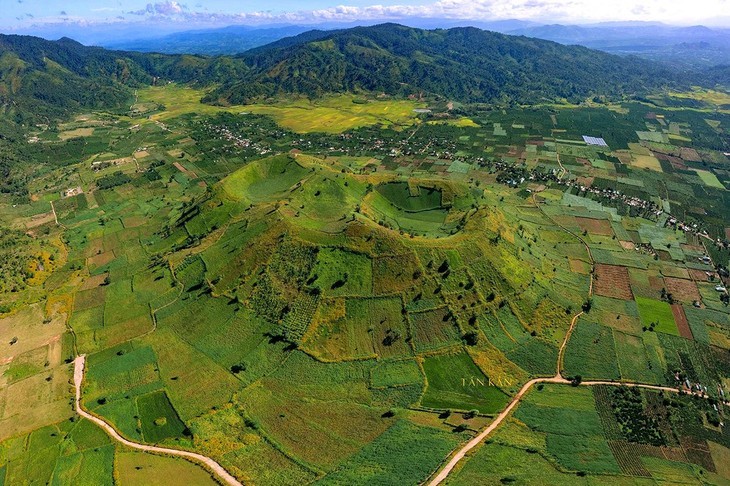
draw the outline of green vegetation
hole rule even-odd
[[[635,61],[595,56],[589,51],[463,29],[429,32],[381,26],[326,34],[316,45],[300,37],[285,50],[255,51],[235,59],[111,54],[71,43],[3,38],[1,93],[22,82],[0,124],[0,271],[5,277],[0,290],[0,483],[112,484],[113,480],[158,483],[177,475],[209,485],[208,473],[186,462],[123,450],[93,424],[74,416],[70,383],[74,356],[88,354],[82,404],[131,440],[193,450],[216,460],[241,481],[265,484],[356,483],[417,484],[426,481],[450,453],[490,423],[530,378],[555,376],[556,366],[576,385],[598,378],[702,390],[706,398],[602,386],[536,385],[448,480],[471,484],[702,481],[715,484],[730,479],[722,460],[730,443],[719,424],[728,420],[718,401],[730,383],[730,315],[719,285],[729,258],[728,119],[719,92],[678,95],[643,90],[672,80],[649,64],[627,75]],[[107,78],[86,95],[60,90],[47,101],[49,79],[68,79],[73,87],[86,87],[102,74]],[[446,49],[476,53],[459,62],[444,59]],[[609,147],[587,146],[582,135],[602,136]],[[485,81],[464,93],[463,77]],[[45,81],[34,98],[24,82]],[[544,54],[540,63],[523,63],[534,51]],[[374,79],[374,62],[391,74]],[[474,96],[490,105],[459,103]],[[531,81],[518,85],[509,81],[514,74]],[[544,104],[530,106],[527,90]],[[333,72],[320,73],[334,55]],[[567,339],[572,318],[584,309]],[[500,66],[483,60],[494,52]]]
[[[154,392],[149,394],[143,395],[137,398],[137,409],[139,410],[141,427],[145,440],[151,443],[157,443],[164,439],[171,438],[182,437],[186,431],[184,423],[180,419],[171,404],[165,392]]]
[[[673,335],[679,335],[671,309],[667,303],[653,299],[649,299],[641,297],[636,297],[639,313],[641,320],[642,326],[661,332]]]
[[[428,475],[459,441],[458,435],[428,427],[417,426],[406,421],[398,421],[396,424],[357,454],[343,463],[323,480],[323,484],[370,484],[374,481],[387,485],[399,485],[420,481]]]
[[[502,409],[507,402],[508,397],[478,369],[468,354],[463,353],[452,355],[429,356],[424,360],[423,367],[426,375],[427,387],[422,402],[423,406],[435,409],[477,410],[481,413],[492,414]]]
[[[464,101],[488,102],[505,96],[525,102],[543,101],[540,97],[581,100],[598,93],[607,96],[644,87],[638,79],[643,75],[654,82],[671,79],[671,75],[644,61],[620,61],[603,53],[576,47],[564,47],[533,39],[515,38],[471,28],[425,31],[392,24],[322,33],[314,39],[304,35],[274,43],[267,48],[254,50],[245,56],[247,62],[253,67],[244,78],[231,80],[208,96],[207,100],[245,103],[283,91],[318,96],[323,93],[359,90],[397,94],[409,93],[415,88]],[[500,83],[499,79],[520,78],[530,80],[525,83]],[[568,88],[559,80],[569,72],[572,86]],[[454,51],[463,53],[458,61],[448,54]],[[520,61],[527,58],[540,60],[529,65]],[[575,62],[583,67],[580,71],[574,70]],[[630,75],[618,69],[619,65],[626,68]],[[366,57],[356,55],[363,52],[369,53]],[[413,51],[418,51],[420,55],[414,58]],[[433,65],[440,69],[428,69]]]

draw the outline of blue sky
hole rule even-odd
[[[179,0],[17,0],[0,0],[4,4],[0,10],[0,30],[9,31],[49,24],[141,24],[196,27],[237,24],[306,23],[367,20],[394,20],[413,17],[463,19],[485,21],[513,18],[546,22],[575,23],[626,20],[659,21],[678,24],[730,25],[730,0],[450,0],[321,0],[305,1],[283,0]]]

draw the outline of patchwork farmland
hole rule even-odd
[[[468,444],[495,423],[494,428],[447,476],[447,484],[574,483],[671,480],[719,484],[730,479],[724,463],[730,453],[724,422],[729,375],[730,319],[721,286],[726,265],[727,191],[701,170],[725,184],[727,158],[707,141],[720,136],[699,113],[628,102],[620,106],[485,110],[471,107],[466,117],[432,106],[440,117],[412,111],[431,102],[353,99],[350,95],[313,101],[285,99],[243,107],[202,105],[199,91],[173,85],[139,90],[146,115],[90,113],[57,134],[37,126],[38,150],[59,152],[59,164],[29,184],[30,199],[20,204],[0,195],[0,218],[15,251],[1,263],[12,278],[4,282],[0,331],[8,337],[0,351],[0,480],[100,484],[118,474],[119,482],[139,482],[141,468],[159,482],[176,474],[210,485],[210,471],[179,459],[131,452],[69,407],[71,360],[80,353],[88,355],[81,405],[132,442],[203,453],[243,483],[426,483]],[[693,142],[643,134],[670,130],[651,115],[659,110]],[[584,144],[583,133],[601,134],[608,146]],[[65,198],[63,192],[78,186],[84,191]],[[618,382],[658,388],[617,387]]]

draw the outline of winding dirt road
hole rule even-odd
[[[523,397],[534,385],[542,383],[554,383],[568,385],[572,382],[562,376],[563,363],[565,350],[578,320],[585,312],[579,312],[572,319],[558,354],[556,375],[548,378],[536,378],[527,382],[512,399],[505,408],[487,427],[455,453],[442,469],[430,481],[428,486],[437,486],[445,480],[467,453],[479,445],[506,420],[512,411],[519,403]],[[633,387],[672,393],[683,393],[679,388],[643,384],[627,382],[605,381],[586,381],[579,384],[583,386],[597,386],[601,385]],[[586,248],[592,267],[596,267],[589,245],[578,235],[553,220],[544,211],[533,194],[533,200],[536,206],[547,218],[566,232],[579,240]],[[593,275],[591,272],[588,293],[589,299],[593,294]],[[709,397],[702,395],[703,399]]]
[[[205,466],[208,470],[212,472],[225,484],[232,486],[243,486],[240,482],[226,471],[220,464],[206,456],[192,452],[148,445],[138,443],[130,441],[121,436],[112,426],[100,418],[85,411],[81,405],[81,388],[83,380],[85,367],[85,355],[81,355],[76,358],[74,362],[74,380],[76,395],[75,407],[78,414],[82,417],[91,421],[100,427],[115,440],[129,447],[143,451],[163,454],[187,458]]]

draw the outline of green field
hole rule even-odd
[[[297,163],[291,157],[283,155],[262,160],[249,165],[234,173],[223,181],[222,186],[226,194],[235,199],[253,202],[272,202],[277,197],[281,197],[297,183],[307,176],[307,171]]]
[[[421,403],[426,407],[437,409],[476,410],[485,414],[491,414],[501,410],[508,400],[508,396],[486,377],[466,353],[450,355],[443,355],[427,357],[424,361],[423,366],[426,375],[427,387]]]
[[[0,484],[165,484],[179,477],[191,484],[213,484],[209,472],[181,459],[131,452],[73,411],[72,361],[79,353],[88,355],[81,405],[115,427],[128,440],[191,450],[212,458],[244,484],[424,484],[453,452],[488,425],[530,378],[553,375],[571,319],[582,310],[564,350],[562,377],[679,386],[675,376],[706,387],[710,400],[612,387],[534,385],[504,422],[454,469],[446,484],[721,484],[730,480],[725,409],[711,407],[730,386],[730,312],[715,288],[720,279],[700,258],[708,252],[715,263],[728,263],[728,251],[720,244],[730,226],[727,144],[721,136],[730,123],[722,108],[710,113],[708,104],[724,100],[718,90],[609,102],[600,97],[533,106],[461,103],[427,93],[409,98],[411,85],[398,87],[401,97],[363,91],[307,99],[296,95],[247,96],[247,106],[201,103],[206,90],[175,83],[139,89],[114,110],[98,106],[50,120],[5,124],[17,114],[10,105],[2,120],[0,215],[0,341]],[[668,302],[659,300],[662,288],[680,284],[692,339],[680,335]],[[706,229],[708,238],[674,227],[671,218]],[[184,60],[194,78],[208,59],[190,56]],[[594,272],[593,263],[624,266],[628,272]],[[359,43],[347,45],[367,59],[381,54]],[[605,137],[609,148],[582,143],[587,134]],[[688,297],[696,284],[701,302],[696,308]],[[297,82],[306,71],[296,69],[285,75]]]
[[[323,480],[322,484],[371,484],[375,482],[385,485],[395,485],[419,483],[426,478],[442,459],[459,441],[460,436],[432,428],[416,426],[406,421],[400,421],[357,454],[343,463]]]
[[[640,297],[636,297],[636,301],[638,306],[640,318],[643,326],[649,327],[653,327],[656,331],[678,336],[679,334],[670,306],[666,302]]]
[[[169,438],[177,438],[182,437],[186,429],[185,425],[181,420],[164,392],[155,392],[141,396],[137,398],[137,407],[139,411],[142,430],[145,440],[151,443],[156,443]]]

